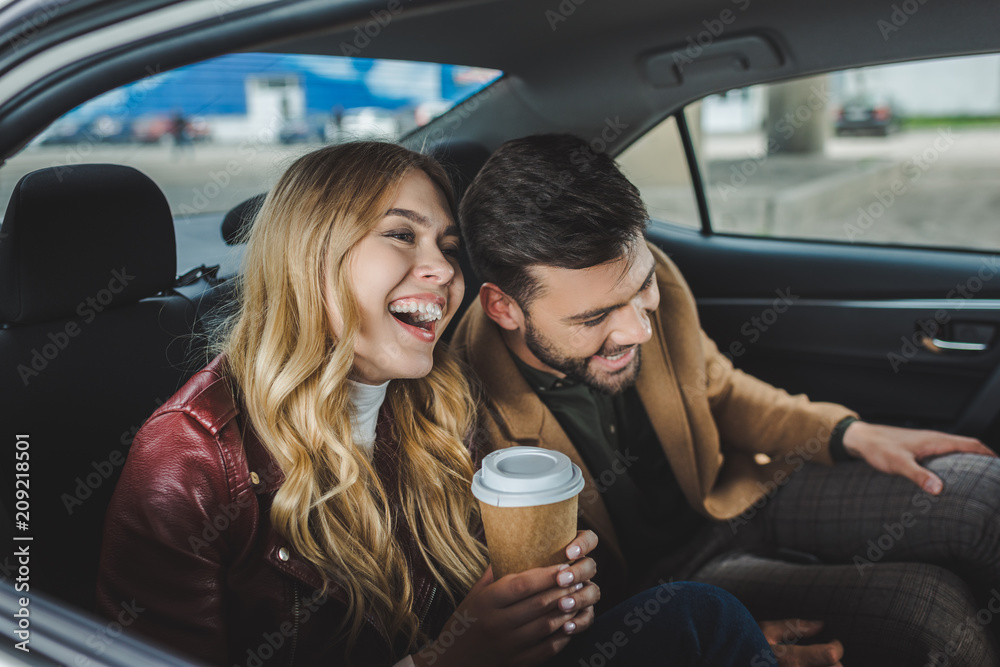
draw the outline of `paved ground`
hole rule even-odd
[[[894,243],[1000,250],[1000,128],[946,131],[924,130],[900,133],[885,137],[829,137],[823,155],[765,155],[763,134],[706,136],[700,149],[701,167],[706,180],[714,230],[754,235],[818,238],[851,242]],[[642,187],[643,194],[655,218],[699,227],[700,223],[689,185]]]
[[[733,186],[734,168],[752,172],[754,159],[764,153],[762,136],[714,137],[705,142],[704,152],[709,158],[708,173],[717,175],[709,192],[720,218],[719,225],[729,231],[862,242],[884,242],[1000,249],[1000,128],[995,129],[925,130],[894,134],[889,137],[857,137],[829,138],[823,157],[769,156],[743,186],[727,191],[728,201],[723,203],[720,182]],[[770,218],[757,212],[753,204],[762,200],[770,203]],[[789,207],[791,214],[782,219],[781,206]]]

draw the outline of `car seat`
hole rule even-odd
[[[47,168],[24,175],[14,188],[0,231],[0,355],[5,371],[0,382],[3,403],[0,426],[12,464],[17,437],[29,453],[21,468],[29,475],[25,515],[13,505],[15,465],[4,466],[0,489],[8,518],[7,529],[34,540],[16,543],[30,546],[30,585],[87,609],[93,608],[104,513],[135,433],[153,411],[185,382],[197,365],[188,361],[202,342],[191,337],[195,309],[189,299],[174,293],[176,258],[173,221],[164,195],[150,179],[131,167],[107,164]],[[0,574],[12,579],[12,541],[4,536],[0,557]]]

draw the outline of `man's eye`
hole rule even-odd
[[[593,327],[598,325],[606,319],[607,315],[605,314],[584,322],[583,321],[583,325],[587,327]]]

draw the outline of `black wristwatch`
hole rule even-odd
[[[835,425],[831,432],[829,443],[829,450],[832,460],[836,463],[840,463],[855,460],[846,450],[843,443],[844,433],[850,425],[859,419],[853,416],[847,416]]]

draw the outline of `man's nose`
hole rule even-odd
[[[612,342],[620,346],[638,345],[649,341],[652,335],[652,330],[648,312],[641,300],[635,300],[624,309],[611,336]]]

